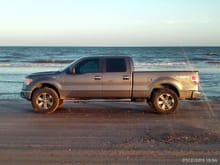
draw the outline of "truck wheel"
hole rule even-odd
[[[32,105],[35,111],[39,113],[50,113],[55,112],[59,105],[59,98],[57,94],[53,89],[49,88],[41,88],[37,90],[33,93],[32,101]]]
[[[178,98],[176,93],[170,89],[166,88],[156,91],[153,95],[152,100],[152,106],[155,110],[158,113],[162,114],[166,114],[173,113],[176,109],[178,105]]]

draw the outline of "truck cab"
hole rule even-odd
[[[83,58],[74,63],[70,67],[66,69],[66,73],[67,73],[63,79],[63,93],[64,97],[69,99],[74,98],[96,98],[94,99],[103,98],[131,98],[132,91],[132,78],[133,66],[133,62],[131,58],[126,56],[116,56],[114,57],[89,57]]]

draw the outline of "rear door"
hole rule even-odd
[[[129,59],[117,57],[115,58],[105,58],[104,61],[104,72],[102,76],[102,97],[105,98],[131,98],[131,88],[132,84],[131,79],[131,75],[130,66],[126,65],[129,63],[128,60]]]

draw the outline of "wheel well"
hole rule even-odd
[[[180,95],[178,89],[172,85],[168,84],[161,84],[159,85],[152,90],[150,98],[152,98],[153,93],[161,89],[166,88],[167,88],[173,91],[177,94],[178,97],[180,97]]]
[[[57,88],[54,86],[50,84],[41,84],[36,88],[34,89],[32,93],[31,98],[32,100],[33,93],[37,90],[41,88],[44,88],[45,87],[53,89],[57,94],[60,99],[60,94]]]

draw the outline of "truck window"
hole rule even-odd
[[[99,59],[87,59],[89,60],[82,61],[79,63],[77,65],[75,69],[76,74],[92,73],[98,73],[99,71],[100,66],[99,61]]]
[[[106,72],[126,72],[126,63],[125,59],[117,58],[114,59],[114,58],[110,59],[107,59],[106,64]]]

